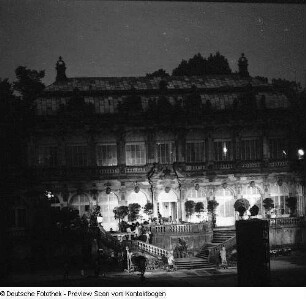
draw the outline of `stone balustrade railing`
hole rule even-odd
[[[278,218],[271,218],[269,219],[269,223],[271,227],[276,226],[301,226],[306,223],[303,217],[280,217]]]
[[[211,248],[207,249],[208,251],[208,260],[210,260],[214,257],[217,257],[219,255],[220,251],[222,248],[224,246],[226,250],[227,250],[233,247],[236,243],[236,236],[233,236],[233,237]]]
[[[164,255],[165,256],[167,256],[169,253],[170,252],[165,249],[161,248],[151,244],[140,241],[136,240],[138,241],[133,241],[133,244],[139,248],[140,250],[144,250],[144,251],[149,253],[155,256],[159,256],[160,257]]]
[[[187,224],[174,224],[154,225],[149,225],[147,226],[150,231],[154,234],[174,234],[197,233],[206,232],[211,229],[208,223],[202,223],[194,224],[191,223]]]

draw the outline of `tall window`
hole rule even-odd
[[[214,155],[215,161],[225,161],[232,160],[233,155],[232,154],[232,142],[228,140],[223,140],[225,141],[214,141]]]
[[[165,142],[161,143],[157,143],[157,152],[158,162],[162,164],[169,164],[174,162],[175,160],[175,147],[173,142]]]
[[[126,144],[126,165],[130,166],[137,165],[145,165],[146,163],[146,152],[145,143],[129,143],[131,144]]]
[[[289,192],[287,187],[283,185],[282,186],[276,185],[275,185],[271,188],[271,198],[273,199],[274,203],[274,207],[276,211],[276,215],[279,216],[285,214],[289,214],[289,209],[286,204],[286,200],[289,196]]]
[[[90,206],[88,197],[84,194],[79,194],[81,195],[77,195],[73,196],[73,197],[70,204],[74,209],[79,211],[79,215],[82,216],[85,212],[89,211],[89,208]]]
[[[117,164],[117,148],[116,144],[102,144],[104,145],[99,145],[98,144],[96,154],[97,152],[97,165],[100,166],[116,166]]]
[[[118,222],[115,218],[114,210],[118,205],[118,200],[117,196],[113,193],[108,194],[104,193],[99,196],[98,201],[98,205],[99,205],[101,209],[101,213],[103,217],[103,222],[102,224],[105,230],[110,230],[111,227],[114,230],[116,230],[118,226]]]
[[[38,150],[38,164],[39,166],[48,167],[56,167],[58,164],[58,151],[56,146],[40,146]]]
[[[22,228],[26,227],[26,209],[24,208],[13,208],[8,210],[8,221],[9,227],[16,228]]]
[[[187,142],[186,145],[186,161],[187,163],[200,162],[204,162],[205,160],[205,142],[201,141],[197,141],[199,142]]]
[[[66,157],[67,165],[69,166],[78,167],[87,166],[88,164],[88,155],[87,146],[75,145],[73,146],[67,146],[66,151]]]
[[[241,140],[240,147],[240,156],[241,160],[257,160],[261,159],[262,153],[262,149],[260,140],[256,139],[249,139],[247,140]]]
[[[288,149],[287,144],[285,140],[281,138],[271,138],[273,139],[269,139],[269,155],[270,159],[287,159],[288,153]]]

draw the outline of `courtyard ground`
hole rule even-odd
[[[86,273],[84,277],[80,276],[80,271],[71,272],[68,280],[64,280],[62,271],[41,271],[35,274],[15,274],[10,276],[4,286],[34,286],[55,286],[62,287],[60,286],[71,287],[69,286],[88,287],[92,286],[101,287],[122,287],[141,286],[164,287],[206,287],[216,287],[220,286],[233,287],[237,286],[237,267],[232,267],[228,269],[213,269],[181,270],[173,272],[158,271],[146,272],[144,282],[140,282],[140,277],[138,273],[117,272],[111,272],[107,273],[106,277],[93,277],[93,271]],[[289,256],[283,256],[271,259],[271,286],[306,286],[306,252],[298,251]]]

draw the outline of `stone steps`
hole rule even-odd
[[[200,269],[211,268],[215,268],[215,266],[209,263],[207,259],[205,259],[197,257],[193,257],[191,258],[179,258],[175,259],[175,265],[177,269]]]

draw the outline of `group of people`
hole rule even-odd
[[[143,241],[147,243],[152,243],[152,238],[153,236],[150,230],[137,222],[130,224],[126,229],[127,234],[128,232],[128,240],[130,241],[133,239],[135,239]]]

